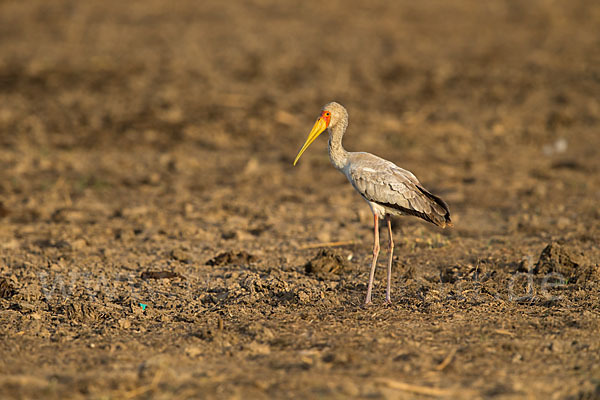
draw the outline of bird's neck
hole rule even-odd
[[[343,136],[347,126],[347,121],[342,121],[331,128],[330,128],[328,145],[329,149],[329,153],[330,159],[333,165],[339,170],[343,169],[346,165],[348,161],[348,152],[343,148],[342,141]]]

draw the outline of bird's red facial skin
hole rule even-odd
[[[321,119],[322,117],[325,121],[326,122],[326,126],[329,126],[331,117],[331,112],[327,111],[323,111],[321,114]]]

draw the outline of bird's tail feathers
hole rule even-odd
[[[437,207],[433,207],[437,214],[431,218],[433,223],[443,228],[448,227],[454,227],[450,217],[450,213],[449,208],[445,201],[439,197],[431,193],[422,187],[417,184],[417,187],[426,197],[434,202]]]

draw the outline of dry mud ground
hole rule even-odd
[[[596,1],[315,2],[239,1],[4,1],[0,3],[0,390],[1,398],[351,398],[526,398],[591,399],[600,397],[599,281],[600,199],[600,4]],[[393,281],[393,306],[384,305],[384,270],[378,269],[373,306],[362,308],[372,244],[371,217],[367,206],[328,161],[324,137],[317,140],[294,169],[290,165],[323,104],[333,99],[347,105],[351,118],[346,148],[373,152],[413,171],[428,188],[447,199],[456,228],[443,231],[415,219],[395,219],[396,248]],[[342,241],[344,246],[318,248],[319,243]],[[312,272],[304,266],[316,257]]]

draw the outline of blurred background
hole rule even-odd
[[[5,278],[4,306],[5,364],[15,363],[8,375],[36,365],[40,354],[52,360],[75,337],[87,337],[73,344],[71,361],[53,361],[19,381],[0,381],[15,397],[44,386],[58,365],[71,380],[55,381],[52,394],[61,397],[75,380],[79,393],[137,396],[135,387],[154,384],[153,375],[133,373],[138,352],[155,353],[126,334],[147,330],[152,340],[169,342],[173,358],[155,368],[174,374],[197,373],[199,353],[207,366],[221,366],[222,379],[236,379],[240,365],[252,365],[271,379],[259,384],[251,376],[246,383],[259,393],[386,395],[359,378],[391,370],[405,380],[492,393],[527,394],[531,390],[578,393],[594,363],[592,354],[563,345],[562,361],[544,359],[533,347],[552,330],[531,332],[522,308],[511,309],[515,329],[531,338],[502,349],[496,359],[481,349],[501,346],[493,341],[456,353],[463,365],[447,376],[435,368],[448,354],[445,347],[416,348],[436,331],[426,320],[450,315],[446,289],[474,271],[490,274],[490,295],[471,304],[472,320],[444,327],[447,346],[475,332],[505,326],[488,315],[507,294],[511,274],[528,271],[546,245],[556,241],[581,259],[574,264],[597,268],[600,227],[600,133],[600,4],[596,1],[326,1],[84,1],[1,0],[0,9],[0,275]],[[349,333],[334,339],[347,312],[361,302],[371,250],[371,213],[366,205],[328,161],[325,137],[315,142],[295,167],[291,164],[324,103],[336,100],[348,108],[351,122],[344,143],[347,150],[372,152],[414,172],[425,186],[448,201],[456,228],[444,232],[412,219],[397,219],[396,288],[400,300],[393,316],[375,332],[343,322]],[[318,252],[311,245],[333,241],[349,243],[335,251],[352,264],[351,271],[328,282],[305,275],[303,265]],[[414,356],[399,356],[403,366],[379,356],[395,352],[386,347],[365,348],[359,338],[385,341],[414,322]],[[337,349],[339,365],[350,386],[319,392],[331,377],[302,356],[332,366],[324,348]],[[124,348],[106,347],[107,360],[89,361],[97,380],[79,377],[78,365],[103,338],[125,342]],[[178,285],[140,280],[140,271],[159,268],[188,277]],[[569,306],[597,311],[597,293],[577,285]],[[193,324],[224,325],[227,336],[215,351],[207,333],[189,333]],[[592,343],[598,315],[579,316],[582,329],[568,332],[582,343]],[[40,276],[72,283],[66,297],[45,297]],[[210,375],[199,385],[214,395],[248,390],[243,382],[223,389]],[[489,377],[502,370],[506,384],[494,387],[493,380],[459,380],[489,368]],[[277,370],[286,369],[301,357],[296,384],[277,378]],[[557,365],[531,388],[527,377],[536,365]],[[244,286],[249,269],[262,280],[262,297]],[[583,363],[563,387],[559,365]],[[411,321],[411,313],[425,304],[441,304],[418,322]],[[269,326],[283,342],[247,327],[247,320]],[[324,343],[315,353],[298,356],[297,343]],[[227,365],[220,365],[223,352],[245,349]],[[573,270],[571,282],[588,279],[591,270]],[[529,364],[511,364],[515,354],[533,354]],[[146,317],[130,310],[141,300],[149,303]],[[26,358],[19,349],[26,337],[34,354]],[[293,298],[267,318],[286,292]],[[323,322],[308,335],[306,320]],[[264,276],[279,276],[282,282],[268,286]],[[96,281],[93,302],[83,291]],[[535,318],[551,318],[540,310]],[[50,336],[55,345],[42,347]],[[555,326],[564,327],[562,313]]]
[[[46,194],[40,212],[48,205],[48,195],[76,198],[76,187],[90,184],[119,191],[124,180],[135,187],[140,181],[166,187],[180,183],[195,196],[211,201],[210,186],[253,186],[268,172],[273,180],[263,184],[289,190],[306,180],[308,190],[344,182],[327,164],[324,141],[313,146],[297,170],[288,167],[322,105],[334,99],[350,109],[351,126],[345,142],[347,149],[376,153],[414,171],[424,182],[449,195],[454,209],[460,210],[467,198],[489,197],[490,206],[512,208],[518,191],[536,191],[534,202],[543,201],[550,186],[533,184],[557,161],[588,171],[595,162],[596,125],[599,117],[599,37],[594,33],[600,11],[594,1],[566,3],[549,1],[437,2],[417,6],[411,2],[388,3],[304,2],[294,5],[265,1],[237,2],[101,2],[2,2],[0,70],[0,121],[5,202],[11,208],[11,193],[28,191],[28,201],[37,202],[39,185],[51,190],[58,182],[65,185]],[[318,170],[320,181],[304,179]],[[570,164],[588,157],[585,167]],[[488,188],[480,193],[470,192],[472,186]],[[35,175],[15,180],[22,173]]]

